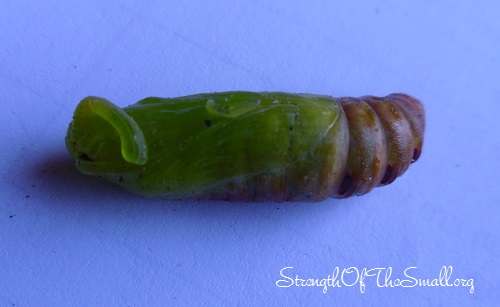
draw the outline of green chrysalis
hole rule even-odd
[[[335,98],[327,96],[273,92],[227,92],[202,94],[175,98],[146,98],[131,106],[120,108],[105,99],[94,97],[84,98],[77,107],[66,137],[66,145],[80,172],[104,177],[134,193],[145,196],[171,199],[192,198],[253,201],[320,201],[330,197],[341,198],[368,193],[373,187],[388,184],[406,171],[410,163],[418,159],[422,146],[425,121],[423,108],[418,100],[403,94],[394,94],[381,98],[372,96]]]

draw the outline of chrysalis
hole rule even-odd
[[[273,92],[227,92],[194,95],[175,98],[147,98],[123,109],[102,98],[88,97],[82,100],[77,107],[67,132],[66,145],[79,170],[86,174],[101,176],[139,195],[172,199],[186,198],[255,201],[320,201],[329,197],[340,198],[365,194],[375,187],[390,183],[407,170],[410,164],[418,159],[422,149],[425,121],[423,108],[418,100],[403,94],[392,94],[381,98],[372,96],[335,98],[327,96]]]

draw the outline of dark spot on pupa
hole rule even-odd
[[[212,125],[212,121],[207,119],[205,119],[205,121],[204,121],[206,126],[209,127]]]
[[[346,195],[346,194],[350,189],[353,183],[351,174],[350,173],[346,173],[341,184],[339,188],[338,193],[343,196],[349,197],[351,195]]]
[[[419,148],[414,148],[413,155],[411,163],[412,163],[418,160],[419,157],[421,152]]]
[[[383,185],[392,183],[394,181],[395,177],[394,175],[393,177],[393,169],[392,165],[388,165],[385,173],[383,177],[383,178],[380,183]]]
[[[90,158],[87,154],[84,153],[82,154],[78,157],[82,160],[90,162],[94,162],[94,160]]]

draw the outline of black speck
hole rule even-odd
[[[294,129],[293,125],[292,127],[291,125],[289,128],[290,131],[293,131]]]
[[[204,121],[206,126],[209,127],[212,125],[212,121],[207,119],[205,119],[205,121]]]
[[[395,175],[397,174],[393,174],[393,170],[394,172],[392,165],[388,165],[386,169],[386,171],[380,183],[383,185],[392,183],[394,180],[396,176]]]
[[[26,193],[25,198],[29,198],[30,196],[31,195],[27,194]]]
[[[124,177],[122,176],[120,176],[118,180],[120,181],[118,182],[123,182],[124,181]]]
[[[412,163],[418,160],[419,157],[421,153],[421,150],[418,148],[414,148],[413,156],[412,159]]]
[[[82,154],[78,157],[82,160],[90,162],[94,162],[95,161],[88,156],[89,155],[82,153],[84,154]]]
[[[9,218],[12,218],[16,215],[10,215]]]
[[[352,195],[352,193],[348,193],[349,191],[353,186],[353,182],[352,177],[350,173],[346,173],[344,176],[343,180],[338,190],[338,194],[347,197]],[[351,191],[352,192],[355,190]]]

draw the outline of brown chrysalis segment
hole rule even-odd
[[[393,103],[392,99],[385,97],[365,96],[360,98],[368,103],[372,109],[376,112],[382,124],[386,135],[387,149],[387,164],[384,176],[378,185],[384,185],[392,183],[395,179],[403,174],[408,168],[412,161],[414,148],[412,131],[409,122],[403,112]]]
[[[345,198],[355,195],[361,195],[367,193],[372,189],[381,181],[386,169],[387,163],[387,146],[385,130],[378,116],[372,108],[364,101],[357,98],[345,97],[339,99],[346,115],[349,128],[349,150],[347,168],[342,184],[339,189],[336,197],[341,198]]]
[[[423,136],[425,128],[425,123],[424,110],[422,104],[416,99],[405,94],[395,93],[396,94],[391,94],[386,97],[390,102],[394,105],[404,114],[410,125],[413,138],[413,142],[414,150],[412,158],[412,162],[415,162],[419,157],[422,149],[423,143]]]

